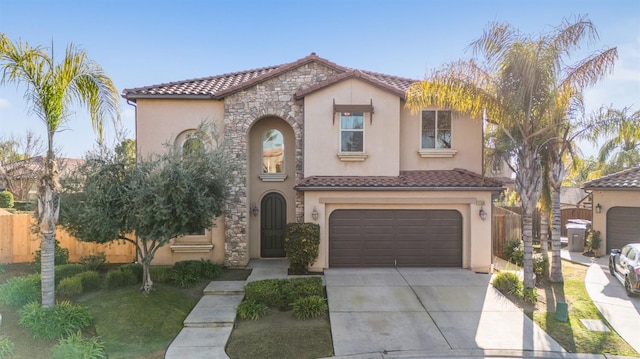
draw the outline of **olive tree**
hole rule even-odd
[[[191,137],[204,145],[185,150],[167,145],[167,152],[132,161],[125,155],[120,155],[104,149],[88,155],[86,163],[78,169],[74,181],[70,181],[63,195],[60,222],[70,233],[83,241],[102,243],[125,241],[135,245],[144,269],[142,291],[149,292],[153,285],[149,269],[157,250],[179,236],[201,231],[214,225],[215,218],[223,214],[228,190],[228,184],[232,169],[223,145],[213,146],[208,133],[201,128]]]

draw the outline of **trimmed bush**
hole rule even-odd
[[[34,201],[14,201],[14,208],[18,211],[33,211],[36,209],[37,205]]]
[[[522,266],[524,262],[524,251],[523,242],[518,239],[513,239],[506,242],[504,246],[503,253],[505,259],[510,262],[519,266]]]
[[[117,270],[113,270],[108,272],[105,279],[105,287],[110,289],[115,288],[121,287],[128,286],[138,283],[136,276],[131,270],[123,270],[119,269]]]
[[[5,191],[0,191],[0,208],[13,208],[14,206],[14,197],[12,193],[7,190],[3,190]]]
[[[150,275],[154,283],[170,283],[171,281],[171,275],[173,271],[172,268],[168,267],[150,267],[149,272],[150,270]]]
[[[19,316],[18,323],[31,330],[35,338],[50,339],[55,339],[65,337],[85,328],[91,324],[93,317],[89,310],[81,306],[73,304],[67,301],[62,301],[55,305],[53,309],[46,309],[37,303],[30,303],[24,306],[19,312]]]
[[[95,270],[99,269],[100,266],[106,262],[106,256],[104,252],[99,252],[99,253],[92,255],[84,256],[80,257],[80,263],[84,266],[86,270]]]
[[[67,338],[60,339],[58,343],[52,349],[52,359],[106,359],[107,355],[105,349],[104,344],[99,341],[97,337],[83,338],[80,332],[69,335]]]
[[[128,270],[134,273],[137,282],[142,282],[143,275],[144,271],[143,269],[143,265],[139,263],[130,263],[119,266],[118,269],[124,271]]]
[[[39,302],[41,298],[41,282],[39,274],[32,274],[34,275],[16,277],[8,279],[4,284],[0,285],[0,303],[15,306],[22,306],[31,302]]]
[[[98,271],[86,271],[78,274],[73,278],[80,278],[82,285],[84,291],[92,290],[100,288],[100,277]]]
[[[13,356],[15,351],[15,344],[9,339],[3,336],[0,336],[0,359],[7,358]]]
[[[513,295],[520,295],[522,288],[522,283],[516,274],[512,272],[499,272],[495,277],[492,283],[494,287],[504,294]]]
[[[313,223],[290,223],[286,225],[285,232],[284,249],[290,264],[293,273],[300,274],[307,273],[308,266],[314,263],[319,253],[320,233],[320,225]]]
[[[55,280],[56,284],[60,283],[64,279],[72,277],[80,273],[86,271],[83,265],[75,263],[76,264],[70,264],[56,265],[54,271],[55,269]]]
[[[180,261],[175,263],[173,267],[173,271],[171,275],[171,281],[176,285],[182,287],[188,287],[194,285],[198,282],[201,277],[202,262],[198,260],[187,260],[185,261]]]
[[[5,269],[4,268],[4,264],[2,263],[0,263],[0,274],[4,273]]]
[[[270,311],[269,307],[266,304],[254,301],[255,300],[245,300],[238,305],[237,311],[238,317],[242,320],[256,320],[265,315]]]
[[[324,292],[321,278],[317,277],[302,277],[304,278],[281,279],[270,279],[248,283],[245,287],[245,299],[251,300],[284,310],[289,310],[295,301],[302,298],[314,295],[324,297]]]
[[[57,239],[55,242],[54,263],[56,266],[59,265],[68,264],[69,250],[65,248],[59,246],[60,243]],[[41,265],[41,250],[36,250],[34,257],[34,265],[38,271],[40,271]]]
[[[59,296],[67,298],[74,298],[82,294],[83,290],[82,280],[77,274],[76,276],[65,278],[56,286],[56,291]]]
[[[316,295],[312,295],[307,297],[301,298],[295,301],[293,305],[293,315],[298,319],[302,320],[316,318],[321,316],[325,314],[328,310],[328,306],[325,298]]]

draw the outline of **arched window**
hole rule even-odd
[[[205,146],[203,142],[199,138],[195,137],[188,137],[182,145],[183,158],[189,156],[202,156],[205,151]]]
[[[271,129],[264,133],[262,141],[262,174],[280,174],[284,173],[284,139],[282,134],[279,130]]]

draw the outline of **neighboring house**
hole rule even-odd
[[[566,187],[564,186],[560,188],[560,203],[561,209],[576,208],[591,208],[591,205],[589,201],[589,193],[582,188],[576,187]]]
[[[599,178],[585,183],[582,188],[591,193],[593,206],[593,229],[601,232],[602,244],[599,254],[606,254],[612,249],[621,247],[628,243],[640,242],[640,167],[636,167]]]
[[[36,199],[38,183],[42,176],[44,167],[45,158],[42,156],[37,156],[26,159],[9,163],[4,166],[3,171],[6,175],[7,179],[0,186],[3,186],[14,194],[14,199],[20,201],[32,201]],[[77,167],[85,161],[81,159],[63,158],[57,158],[57,163],[60,180],[63,180],[77,168]]]
[[[226,215],[216,221],[217,226],[203,233],[176,239],[173,244],[160,249],[153,263],[166,264],[182,259],[207,258],[232,267],[244,267],[251,258],[283,257],[283,230],[286,223],[299,221],[314,222],[320,225],[321,239],[319,256],[312,269],[351,266],[451,266],[487,272],[492,264],[491,239],[492,198],[502,190],[501,182],[482,176],[483,144],[482,122],[444,109],[432,108],[413,114],[405,106],[405,91],[414,80],[343,67],[313,54],[291,63],[209,77],[123,90],[123,97],[136,106],[136,140],[138,156],[160,151],[167,140],[182,148],[200,122],[208,119],[217,125],[231,151],[238,171],[231,184]]]

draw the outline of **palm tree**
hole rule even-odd
[[[582,41],[596,38],[597,34],[592,23],[584,17],[579,17],[573,22],[564,20],[561,25],[549,33],[534,37],[524,35],[508,24],[493,23],[486,29],[481,37],[470,45],[476,55],[481,55],[481,64],[474,60],[458,61],[444,66],[430,75],[426,80],[412,84],[407,92],[407,106],[413,111],[418,111],[429,105],[435,105],[467,114],[476,119],[482,118],[497,127],[495,143],[501,143],[515,162],[516,188],[521,200],[523,224],[524,258],[524,286],[529,289],[534,287],[532,256],[533,252],[532,215],[538,202],[542,183],[541,154],[543,149],[558,130],[559,117],[561,108],[567,110],[572,101],[585,88],[594,84],[605,74],[611,72],[618,51],[614,48],[595,53],[573,65],[566,65],[572,51],[578,49]]]
[[[597,127],[587,136],[595,145],[599,139],[607,139],[600,148],[598,155],[598,163],[605,165],[607,174],[634,167],[640,165],[640,110],[634,112],[629,115],[630,108],[626,107],[622,109],[603,108],[593,116],[595,120],[604,123]]]
[[[76,104],[85,107],[89,110],[94,130],[102,141],[103,121],[108,117],[120,121],[120,105],[118,93],[113,83],[100,66],[88,57],[87,53],[71,44],[67,48],[61,63],[54,63],[53,49],[50,56],[42,47],[31,47],[27,42],[13,42],[4,34],[0,33],[0,84],[13,83],[27,86],[25,97],[31,109],[45,124],[47,132],[47,152],[43,174],[39,184],[37,217],[42,235],[41,256],[42,306],[50,309],[55,303],[54,261],[55,231],[59,210],[59,188],[58,173],[54,150],[54,135],[69,118],[72,112],[71,107]]]

